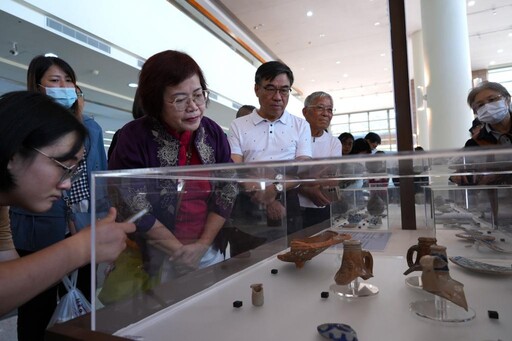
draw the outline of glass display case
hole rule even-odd
[[[93,175],[94,222],[111,206],[117,208],[119,221],[134,220],[138,231],[130,236],[126,249],[114,263],[97,265],[93,280],[93,312],[89,315],[55,327],[50,334],[57,335],[68,327],[90,329],[107,339],[114,336],[137,340],[186,339],[234,340],[239,339],[319,339],[315,328],[329,321],[350,324],[361,339],[377,339],[384,327],[392,339],[442,339],[504,339],[512,333],[510,324],[494,324],[487,317],[488,311],[496,311],[505,316],[512,314],[512,305],[499,298],[508,295],[511,283],[512,237],[510,210],[512,175],[512,154],[506,149],[477,150],[383,154],[292,162],[217,165],[99,172]],[[408,251],[420,238],[435,238],[438,245],[446,246],[451,276],[465,285],[467,302],[478,318],[463,328],[441,327],[432,331],[431,325],[411,312],[410,304],[436,296],[421,289],[421,273],[408,263]],[[374,298],[359,297],[348,299],[336,294],[334,277],[342,264],[343,242],[323,244],[325,230],[361,242],[362,248],[373,255],[373,275],[363,280],[380,289]],[[332,204],[320,209],[329,213],[313,225],[303,228],[304,218],[312,212],[301,207],[299,197],[310,191],[327,197]],[[299,265],[276,258],[310,241],[313,246],[328,245]],[[263,306],[251,305],[251,288],[252,284],[261,284],[265,297]]]

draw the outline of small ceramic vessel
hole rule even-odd
[[[249,287],[252,289],[252,296],[251,294],[252,304],[255,306],[262,306],[264,302],[263,284],[259,283],[255,284],[253,284]]]
[[[418,237],[418,244],[412,245],[408,250],[406,256],[407,263],[409,267],[404,273],[405,276],[412,272],[417,271],[421,271],[420,259],[426,255],[430,255],[430,250],[431,246],[436,244],[437,242],[436,238],[432,237]]]
[[[357,240],[348,240],[343,243],[344,247],[341,267],[340,268],[334,278],[337,285],[347,285],[357,278],[360,277],[365,280],[373,277],[373,258],[370,252],[361,248],[361,241]]]

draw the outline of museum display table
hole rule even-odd
[[[272,256],[230,277],[195,295],[115,333],[121,336],[138,336],[145,340],[305,340],[323,340],[316,330],[317,325],[328,322],[336,322],[348,324],[354,328],[360,340],[505,340],[512,335],[512,276],[487,275],[470,272],[450,262],[451,277],[463,283],[468,304],[476,313],[475,319],[466,323],[449,324],[430,321],[414,315],[409,309],[409,304],[414,301],[432,299],[432,295],[423,290],[407,287],[403,273],[407,268],[405,256],[395,256],[397,250],[402,250],[404,255],[408,247],[416,242],[422,231],[394,231],[384,252],[374,252],[374,277],[366,281],[380,288],[376,296],[349,299],[338,297],[329,289],[334,282],[334,275],[341,265],[341,253],[339,249],[330,249],[309,261],[302,269],[297,269],[293,263],[285,263]],[[465,256],[477,258],[497,265],[510,266],[511,262],[510,254],[498,260],[488,260],[491,254],[475,247],[467,248],[467,243],[454,237],[455,230],[444,230],[437,233],[438,244],[448,245],[448,256],[454,256],[463,251]],[[250,286],[254,283],[263,283],[265,302],[261,307],[252,306]],[[488,310],[499,312],[500,319],[496,320],[488,318]],[[233,302],[238,300],[244,302],[241,308],[233,308]],[[323,291],[330,291],[329,298],[320,298]],[[278,274],[272,274],[271,269],[278,269]],[[408,276],[420,274],[416,272]]]

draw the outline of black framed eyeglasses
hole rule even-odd
[[[84,168],[80,167],[81,161],[76,164],[72,166],[67,166],[59,161],[36,148],[32,147],[32,149],[51,160],[64,170],[64,172],[58,183],[62,183],[68,179],[70,179],[71,183],[75,181],[80,177],[83,172]]]
[[[267,86],[262,87],[262,88],[265,92],[267,94],[270,96],[274,96],[277,92],[283,97],[288,97],[290,94],[292,89],[289,87],[276,88],[276,87],[267,85]]]

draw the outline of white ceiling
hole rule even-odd
[[[392,73],[388,10],[388,0],[324,0],[320,1],[304,0],[214,0],[198,2],[211,3],[224,8],[238,19],[245,27],[246,32],[253,35],[265,45],[268,53],[280,59],[291,67],[296,78],[295,87],[306,96],[315,91],[321,90],[329,92],[336,98],[344,98],[392,91]],[[491,61],[495,61],[495,66],[512,64],[512,0],[476,0],[473,6],[467,7],[472,69],[488,69]],[[421,28],[420,0],[405,0],[408,36]],[[310,18],[305,15],[308,11],[314,12]]]
[[[205,1],[226,8],[243,24],[248,34],[253,35],[255,41],[259,40],[268,54],[282,60],[292,68],[296,78],[295,87],[305,95],[318,90],[328,91],[335,97],[342,98],[380,92],[392,92],[389,26],[387,11],[387,0],[324,0],[320,1],[306,0],[229,0],[215,1]],[[105,104],[124,110],[122,120],[127,120],[131,117],[130,113],[135,90],[127,87],[128,83],[137,81],[139,70],[68,40],[4,12],[0,10],[0,77],[11,80],[23,87],[25,83],[26,69],[31,59],[36,55],[53,51],[65,60],[71,61],[88,100],[92,102]],[[468,9],[468,18],[472,65],[473,69],[484,69],[489,67],[489,62],[493,59],[498,66],[512,63],[512,0],[476,0],[476,4]],[[409,34],[420,28],[419,0],[406,0],[407,30]],[[13,42],[17,42],[18,54],[13,56],[10,52]],[[313,11],[313,16],[305,17],[308,10]],[[110,115],[119,115],[118,110]],[[93,70],[99,71],[96,75]]]
[[[127,86],[128,82],[138,82],[139,69],[118,61],[111,57],[83,46],[0,10],[0,94],[8,91],[25,89],[27,68],[32,58],[37,55],[53,52],[71,64],[76,73],[79,84],[84,92],[85,98],[88,103],[85,108],[88,114],[93,115],[105,131],[115,131],[127,122],[132,119],[131,111],[135,89]],[[227,129],[230,122],[222,122],[223,118],[234,117],[234,110],[212,101],[208,109],[222,117],[218,123]],[[14,55],[9,51],[13,49],[13,42],[17,43],[18,54]]]

